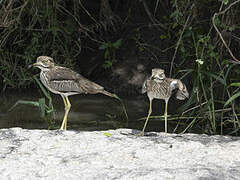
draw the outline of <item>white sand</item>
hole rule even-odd
[[[47,179],[51,180],[56,179],[78,179],[82,180],[87,179],[95,179],[99,180],[106,179],[135,179],[139,180],[160,179],[181,179],[185,180],[200,179],[240,179],[240,138],[227,136],[213,136],[190,134],[177,135],[177,134],[152,133],[148,136],[140,137],[133,135],[135,130],[123,129],[104,131],[87,132],[67,131],[29,130],[18,128],[12,128],[10,129],[0,129],[0,180],[11,179]]]

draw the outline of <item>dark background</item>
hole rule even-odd
[[[189,0],[96,0],[71,0],[67,1],[59,0],[28,0],[24,1],[16,0],[0,1],[0,86],[2,94],[15,90],[23,90],[27,88],[35,89],[39,87],[31,76],[38,74],[39,70],[27,69],[28,65],[34,63],[39,55],[47,55],[53,57],[57,64],[69,67],[80,73],[89,79],[103,85],[107,90],[118,94],[123,97],[132,97],[140,95],[140,89],[145,78],[151,73],[151,69],[155,67],[165,69],[167,76],[180,79],[185,83],[190,93],[190,99],[178,108],[178,112],[187,112],[186,124],[191,126],[196,125],[209,134],[238,134],[240,123],[238,118],[239,106],[237,102],[240,72],[237,58],[239,57],[239,31],[240,3],[232,0],[199,0],[195,1]],[[215,13],[220,13],[213,19]],[[189,117],[196,117],[196,119],[189,119]],[[203,117],[200,121],[197,117]],[[233,53],[230,56],[229,50]],[[226,45],[223,44],[223,39]]]

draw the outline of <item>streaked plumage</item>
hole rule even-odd
[[[141,134],[142,135],[144,135],[144,131],[151,113],[152,111],[152,100],[155,99],[164,99],[165,101],[165,114],[164,112],[165,120],[165,132],[167,132],[167,109],[168,101],[171,96],[173,91],[177,89],[176,95],[176,99],[183,100],[189,97],[189,95],[186,87],[180,80],[176,79],[166,78],[165,74],[163,69],[152,69],[152,75],[144,81],[142,88],[142,93],[146,93],[146,91],[150,102],[149,108],[149,112]]]
[[[40,79],[47,89],[56,94],[60,94],[62,97],[64,102],[65,108],[65,113],[63,122],[61,128],[66,130],[67,120],[67,116],[70,109],[71,105],[68,99],[68,96],[78,94],[94,94],[101,93],[111,97],[115,97],[114,95],[106,91],[105,91],[103,87],[87,79],[81,75],[75,72],[68,68],[64,67],[58,66],[54,63],[53,58],[46,56],[40,56],[37,58],[37,62],[33,64],[34,67],[38,67],[41,71],[40,75]]]

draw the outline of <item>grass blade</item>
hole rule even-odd
[[[40,115],[42,118],[45,118],[46,107],[45,106],[45,98],[40,98],[39,101]]]
[[[42,84],[35,75],[34,77],[33,75],[33,77],[38,84],[42,91],[46,97],[49,97],[49,95],[48,91],[44,88]]]
[[[224,107],[228,105],[233,101],[240,96],[240,92],[237,93],[230,97],[224,105]]]
[[[126,118],[126,122],[128,123],[128,116],[125,105],[124,104],[121,98],[119,98],[115,93],[114,96],[117,100],[119,100],[123,109],[123,112]]]
[[[230,86],[239,87],[240,87],[240,82],[236,82],[238,83],[231,83]]]
[[[215,79],[221,83],[225,86],[226,86],[226,81],[225,83],[224,79],[221,78],[221,77],[209,72],[202,72],[205,74]]]
[[[34,106],[39,107],[39,102],[33,101],[18,100],[8,111],[10,112],[11,111],[17,106],[21,104],[27,105],[31,105]]]

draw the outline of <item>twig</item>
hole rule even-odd
[[[20,10],[18,15],[17,20],[20,21],[20,18],[24,9],[27,4],[28,4],[29,0],[28,0],[26,1],[25,1]]]
[[[212,19],[212,22],[215,29],[220,37],[220,38],[222,41],[224,45],[230,54],[233,59],[238,63],[240,63],[240,60],[235,57],[230,49],[226,43],[223,37],[222,36],[221,32],[219,30],[216,26],[215,24],[215,20],[216,16],[218,16],[225,13],[227,11],[234,5],[240,2],[240,0],[238,0],[232,3],[224,10],[217,13],[214,13],[214,15]]]
[[[185,116],[171,115],[166,116],[168,117],[168,120],[172,120],[187,119],[202,119],[205,117],[203,116],[197,116],[199,117],[193,116]],[[231,108],[227,108],[225,109],[220,109],[213,111],[216,113],[221,112],[225,112],[233,110]],[[164,118],[163,114],[162,116],[151,116],[148,118],[152,119],[164,119]],[[137,119],[139,120],[146,120],[147,118],[148,117],[143,117],[141,118]],[[203,114],[207,114],[210,112],[208,111]],[[202,103],[205,104],[207,103]],[[195,108],[197,108],[196,106]]]
[[[202,117],[198,116],[200,117],[190,116],[174,116],[174,117],[170,115],[166,116],[168,117],[168,121],[174,120],[185,119],[195,119],[195,118],[199,119],[203,119],[205,117]],[[164,116],[150,116],[149,119],[160,119],[164,120]],[[146,120],[148,118],[146,117],[141,117],[143,118],[139,118],[138,121]]]
[[[179,38],[177,44],[175,48],[175,51],[171,62],[170,73],[169,72],[171,78],[172,75],[172,72],[174,60],[175,60],[176,54],[178,50],[178,48],[182,39],[183,33],[184,33],[186,28],[191,15],[190,13],[189,16],[188,16],[183,28],[183,29]],[[190,9],[193,10],[191,9],[195,6],[194,5],[193,3]]]
[[[182,115],[197,108],[198,108],[207,103],[208,102],[205,102],[201,104],[191,108],[183,112]]]
[[[138,0],[143,3],[144,8],[149,18],[152,22],[153,24],[157,24],[156,23],[162,28],[166,30],[167,30],[167,27],[165,26],[153,17],[152,13],[150,11],[146,2],[144,1],[146,0]]]

